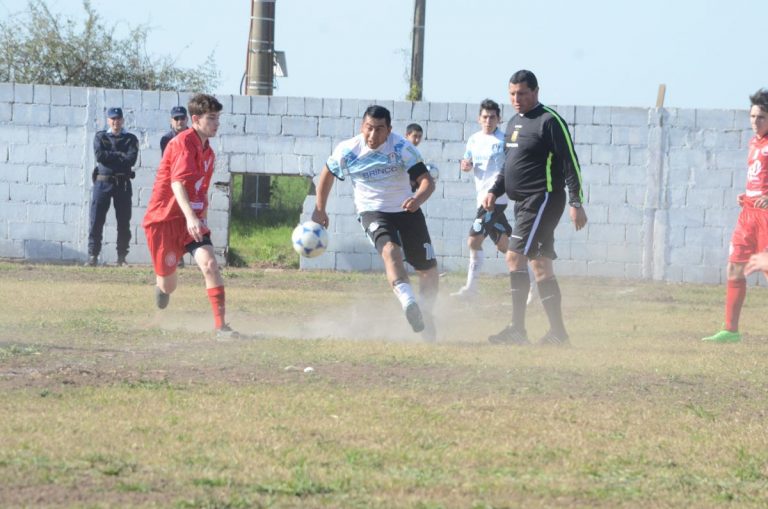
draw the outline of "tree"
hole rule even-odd
[[[177,68],[171,56],[152,57],[145,51],[149,27],[142,25],[132,28],[125,40],[115,36],[115,25],[105,25],[88,0],[82,0],[86,18],[81,27],[73,18],[52,14],[44,0],[29,0],[27,11],[0,22],[0,82],[7,82],[131,89],[210,92],[218,85],[219,75],[211,53],[203,64],[194,69]]]

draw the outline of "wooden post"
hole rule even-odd
[[[410,88],[407,99],[413,101],[422,101],[423,83],[424,43],[425,23],[425,16],[426,0],[414,0],[414,7],[411,69]]]
[[[658,90],[656,104],[656,108],[662,108],[664,104],[666,88],[666,84],[660,84]]]

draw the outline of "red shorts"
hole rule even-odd
[[[768,209],[760,209],[749,206],[744,206],[741,211],[733,232],[729,248],[729,262],[742,264],[748,262],[751,255],[768,249]]]
[[[179,260],[185,252],[186,246],[196,241],[187,230],[185,217],[164,222],[156,223],[145,226],[145,233],[155,273],[159,276],[168,276],[175,273]],[[206,228],[203,233],[211,233]]]

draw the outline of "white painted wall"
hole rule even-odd
[[[589,225],[577,234],[566,221],[556,230],[557,274],[715,283],[723,282],[728,240],[737,215],[736,195],[743,190],[746,177],[746,147],[751,136],[747,110],[699,110],[566,106],[553,106],[569,122],[582,168]],[[81,261],[86,257],[94,132],[104,127],[106,107],[122,106],[128,130],[139,136],[141,150],[134,185],[133,238],[129,262],[150,263],[141,222],[160,157],[159,138],[167,130],[170,107],[187,102],[188,94],[0,83],[0,257],[32,260]],[[475,211],[473,183],[457,168],[467,137],[477,130],[477,104],[420,103],[352,99],[220,96],[224,109],[219,136],[213,140],[217,163],[213,181],[229,181],[229,172],[317,175],[334,145],[358,132],[363,111],[374,102],[391,110],[394,129],[401,133],[411,121],[422,123],[426,136],[420,148],[426,160],[440,168],[437,190],[424,208],[441,270],[466,270],[466,235]],[[336,182],[330,202],[331,248],[322,257],[302,261],[302,267],[342,270],[381,269],[381,263],[356,222],[349,182]],[[225,190],[213,190],[209,220],[220,253],[226,247],[229,203]],[[104,260],[115,261],[115,225],[112,213],[105,229]],[[493,273],[507,272],[501,256],[488,256],[484,270]],[[315,198],[307,197],[303,218],[310,214]],[[507,120],[515,112],[506,104],[501,115]]]

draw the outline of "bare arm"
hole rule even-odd
[[[402,207],[405,211],[414,212],[419,209],[435,190],[435,184],[434,180],[429,173],[424,173],[417,177],[417,188],[413,196],[408,198],[403,202]]]
[[[327,228],[329,224],[329,219],[326,211],[327,201],[335,179],[336,178],[330,171],[326,165],[321,172],[318,181],[316,188],[316,202],[315,209],[312,215],[312,220]]]

